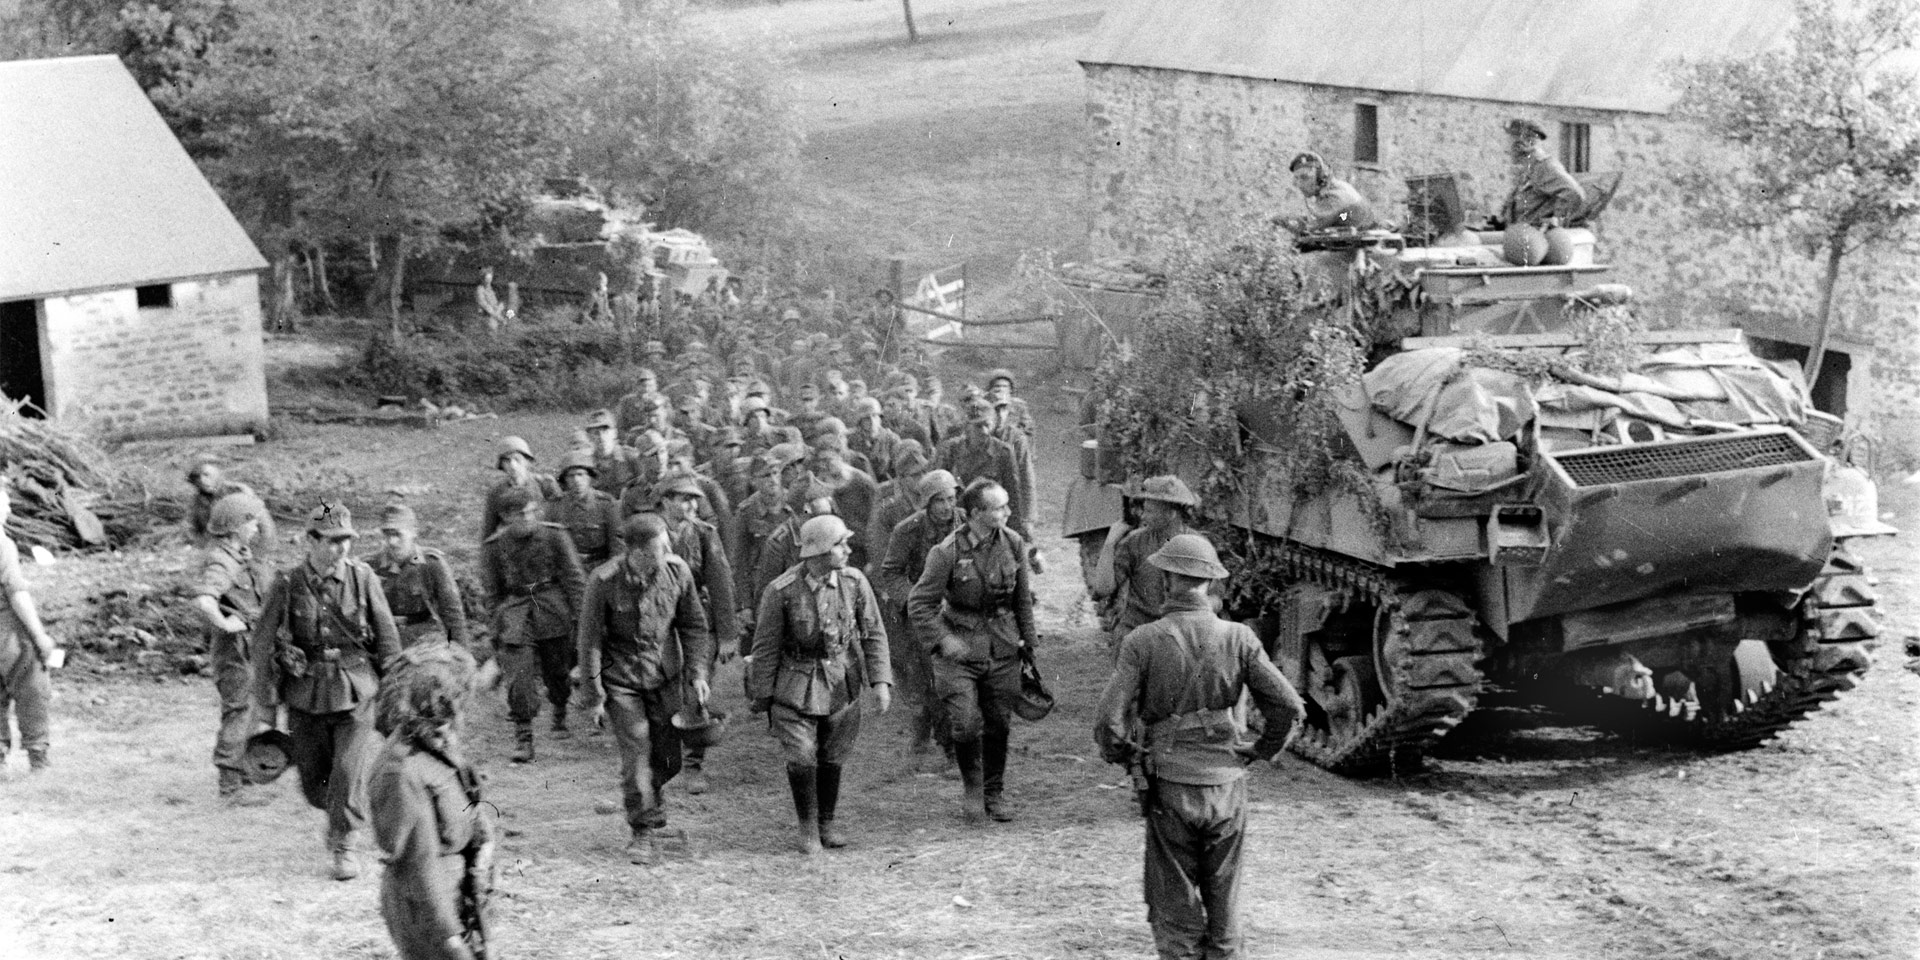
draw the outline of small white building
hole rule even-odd
[[[120,61],[109,55],[0,63],[0,395],[27,399],[54,420],[86,429],[104,440],[256,432],[268,421],[258,275],[267,263]]]

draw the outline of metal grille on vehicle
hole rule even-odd
[[[1578,487],[1583,487],[1681,477],[1806,462],[1815,458],[1787,432],[1766,432],[1709,437],[1661,443],[1603,447],[1550,454]]]

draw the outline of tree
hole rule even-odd
[[[1908,237],[1920,215],[1920,97],[1911,65],[1920,19],[1920,0],[1861,0],[1841,6],[1833,0],[1796,0],[1796,19],[1786,47],[1744,57],[1713,58],[1681,63],[1676,76],[1683,92],[1673,111],[1739,148],[1742,162],[1732,174],[1689,177],[1703,220],[1721,227],[1773,231],[1825,268],[1806,375],[1810,385],[1817,380],[1832,326],[1836,296],[1846,257],[1864,247]]]

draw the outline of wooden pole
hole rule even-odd
[[[911,0],[902,0],[903,9],[906,27],[910,44],[915,44],[918,40],[911,4]]]

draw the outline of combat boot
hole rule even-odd
[[[516,749],[510,758],[512,763],[521,764],[533,762],[535,758],[534,735],[532,721],[516,721]]]
[[[554,714],[551,725],[551,732],[554,739],[562,740],[571,738],[572,734],[567,721],[567,709],[563,706],[555,706]]]
[[[643,866],[651,866],[659,860],[659,851],[653,838],[651,830],[643,828],[634,830],[631,838],[624,851],[632,864]]]
[[[983,808],[987,816],[997,822],[1010,822],[1016,817],[1004,799],[1004,784],[1009,745],[1009,731],[1003,731],[989,732],[981,740]]]
[[[350,846],[338,846],[332,852],[332,877],[337,881],[348,881],[356,878],[360,872],[360,868],[357,856]]]
[[[710,785],[703,769],[704,757],[689,756],[685,759],[683,786],[687,793],[692,796],[702,795],[709,790]]]
[[[814,767],[789,764],[787,770],[796,816],[796,848],[804,857],[821,853],[822,847],[818,817],[818,770]]]
[[[253,790],[239,771],[220,768],[218,780],[218,795],[228,806],[241,807],[255,807],[267,804],[271,798],[263,792]]]
[[[40,772],[50,769],[52,765],[48,752],[48,748],[28,748],[29,767],[32,772]]]
[[[984,819],[985,807],[982,779],[981,746],[979,741],[954,743],[955,757],[963,787],[962,815],[968,822],[977,823]]]
[[[836,810],[842,781],[843,765],[823,763],[817,769],[817,790],[819,841],[824,848],[837,849],[847,846],[846,837],[835,825]]]

